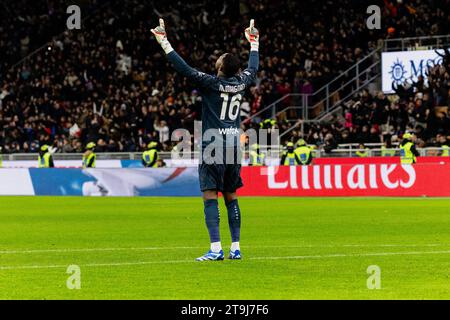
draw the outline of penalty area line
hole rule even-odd
[[[251,261],[259,260],[296,260],[321,259],[347,257],[361,257],[384,256],[411,255],[419,255],[442,254],[450,254],[450,250],[443,251],[421,251],[399,252],[364,253],[337,254],[315,255],[289,256],[261,257],[251,257],[247,259]],[[192,259],[186,260],[147,261],[104,263],[97,263],[79,264],[79,267],[99,267],[132,266],[159,264],[174,264],[197,263],[201,264],[206,262],[199,262]],[[73,263],[68,264],[48,265],[29,265],[7,266],[0,266],[0,270],[41,269],[45,269],[66,268]]]
[[[189,249],[199,249],[205,247],[183,247],[178,247],[123,247],[101,248],[72,248],[50,249],[35,249],[13,250],[0,250],[0,254],[21,254],[42,253],[55,253],[86,252],[90,252],[113,251],[141,251],[162,250],[166,250]]]

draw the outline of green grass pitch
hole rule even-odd
[[[202,202],[200,198],[93,198],[71,197],[1,197],[0,202],[0,299],[450,299],[450,199],[348,198],[240,198],[243,221],[241,247],[244,259],[240,261],[206,262],[194,262],[195,258],[207,250],[209,245],[203,218]],[[81,272],[81,289],[69,290],[66,285],[68,265],[79,265]],[[368,290],[367,285],[367,268],[371,265],[379,266],[381,273],[381,290]],[[225,208],[221,202],[222,221],[221,226],[222,242],[227,252],[230,241]]]

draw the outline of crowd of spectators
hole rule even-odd
[[[419,76],[417,81],[408,81],[399,85],[392,83],[396,95],[386,96],[382,91],[371,95],[368,90],[364,90],[342,105],[341,112],[326,124],[308,126],[303,134],[306,141],[311,144],[324,146],[325,151],[335,149],[338,144],[354,144],[385,143],[389,145],[396,142],[400,142],[404,133],[414,133],[418,146],[423,147],[427,146],[438,147],[449,144],[450,140],[450,47],[442,53],[438,53],[443,57],[443,63],[429,67],[425,77]],[[293,133],[292,140],[298,139],[302,134],[298,130]]]
[[[383,10],[383,26],[381,30],[370,30],[365,26],[366,6],[357,0],[329,1],[289,1],[261,0],[209,1],[205,0],[164,2],[129,0],[98,1],[94,0],[74,1],[82,7],[82,30],[65,30],[66,8],[61,1],[46,1],[4,0],[0,30],[0,143],[5,153],[34,152],[44,143],[58,147],[58,152],[82,152],[85,144],[91,141],[97,143],[97,152],[142,151],[149,141],[158,141],[162,149],[170,150],[170,133],[177,128],[193,129],[193,122],[201,118],[201,99],[195,86],[175,73],[149,32],[161,15],[165,18],[170,40],[175,49],[193,66],[205,72],[214,73],[214,61],[224,52],[232,52],[239,56],[244,64],[249,53],[242,32],[250,18],[254,18],[260,33],[260,70],[256,85],[250,89],[242,105],[243,119],[288,93],[312,93],[377,47],[382,38],[444,34],[449,33],[448,12],[443,11],[450,6],[450,0],[378,1]],[[445,100],[449,95],[442,95],[443,81],[437,95],[418,90],[412,99],[409,93],[395,103],[382,95],[375,97],[365,92],[345,105],[345,118],[350,120],[342,127],[338,124],[308,128],[308,143],[325,144],[332,139],[334,144],[349,141],[377,141],[384,132],[395,134],[403,130],[404,125],[420,126],[430,120],[436,129],[423,126],[426,139],[446,123],[429,108],[429,102],[438,96]],[[440,70],[430,70],[430,77],[442,78]]]

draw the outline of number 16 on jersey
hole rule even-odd
[[[228,119],[232,121],[236,119],[239,113],[242,96],[241,94],[237,94],[233,95],[230,100],[230,94],[228,93],[222,93],[220,97],[224,99],[223,100],[220,117],[221,120],[226,120],[226,116],[228,115]]]

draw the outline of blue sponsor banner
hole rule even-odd
[[[196,168],[131,168],[121,169],[117,168],[111,169],[41,169],[31,168],[29,171],[35,195],[59,195],[82,196],[198,196],[201,194],[198,181],[198,173]]]
[[[142,161],[140,160],[121,160],[121,167],[124,168],[143,168]]]
[[[30,168],[29,171],[35,194],[36,195],[83,195],[82,190],[84,183],[96,181],[91,177],[83,173],[83,170],[77,169],[57,169],[51,168],[47,169],[43,168]]]

